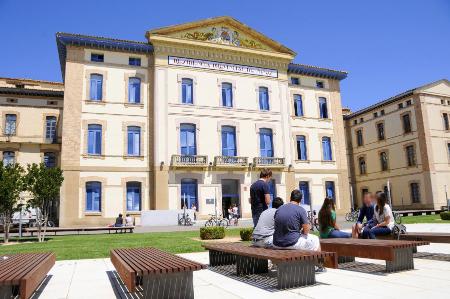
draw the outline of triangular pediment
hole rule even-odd
[[[436,81],[426,85],[419,88],[418,91],[427,93],[438,94],[445,94],[450,95],[450,82],[445,79],[441,79],[443,80]]]
[[[295,55],[295,52],[240,22],[230,17],[225,16],[177,25],[151,30],[147,32],[147,37],[151,38],[152,35],[162,35],[179,39],[183,39],[209,43],[221,44],[224,45],[251,49],[285,53],[286,54]]]

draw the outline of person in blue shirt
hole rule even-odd
[[[267,210],[269,205],[271,201],[269,185],[268,183],[271,179],[272,175],[272,171],[266,168],[261,171],[259,180],[253,183],[250,188],[250,202],[251,206],[252,216],[254,227],[256,227],[260,216],[263,211]]]
[[[358,238],[362,235],[362,231],[368,229],[372,228],[374,225],[374,219],[373,221],[374,213],[374,206],[375,198],[371,192],[366,192],[363,197],[363,205],[360,210],[357,221],[352,227],[352,238]],[[363,223],[364,219],[366,219],[366,223]]]

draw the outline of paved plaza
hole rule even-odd
[[[381,293],[384,298],[441,298],[443,289],[450,285],[450,244],[433,244],[420,247],[417,255],[422,258],[414,258],[416,270],[390,274],[383,273],[384,267],[384,261],[361,259],[357,258],[355,263],[351,263],[338,269],[327,269],[326,273],[317,274],[317,285],[281,291],[274,288],[275,278],[271,273],[265,276],[244,277],[238,278],[231,268],[205,270],[194,272],[194,282],[195,298],[308,298],[379,298]],[[37,298],[44,299],[69,298],[132,298],[117,278],[117,274],[109,259],[90,259],[88,260],[76,260],[58,261],[49,274],[48,278],[37,294]],[[433,231],[450,232],[450,225],[417,224],[408,226],[408,231]],[[203,263],[208,263],[208,252],[182,254],[181,256]]]

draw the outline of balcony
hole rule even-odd
[[[248,166],[248,159],[247,157],[229,156],[216,156],[214,159],[214,165],[217,167],[222,167],[239,168],[243,168]]]
[[[208,165],[208,158],[207,156],[199,155],[172,155],[171,162],[171,166],[176,167],[207,167]]]
[[[285,160],[284,158],[264,157],[255,157],[253,161],[255,167],[264,168],[284,168],[285,166]]]

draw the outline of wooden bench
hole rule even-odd
[[[327,260],[330,267],[337,268],[337,255],[332,252],[320,252],[304,250],[282,250],[261,248],[249,246],[239,243],[227,243],[223,244],[202,244],[209,252],[210,267],[235,264],[238,276],[268,272],[268,260],[277,265],[277,285],[278,289],[284,289],[315,284],[315,267],[319,260]]]
[[[338,263],[353,262],[355,257],[385,260],[386,262],[386,272],[392,272],[414,269],[413,254],[413,247],[430,244],[426,241],[414,241],[367,239],[321,239],[320,241],[322,250],[336,252],[338,256]]]
[[[121,227],[68,227],[69,228],[61,227],[47,227],[46,232],[47,233],[54,233],[55,236],[58,232],[77,232],[77,234],[79,234],[83,232],[100,231],[108,231],[110,234],[112,230],[115,233],[119,232],[120,233],[125,233],[128,231],[129,233],[133,233],[135,227],[133,226],[125,226]],[[37,228],[35,227],[31,227],[33,228],[25,228],[24,231],[28,233],[32,236],[36,233],[37,233]]]
[[[20,299],[27,299],[31,297],[34,292],[44,279],[49,271],[55,263],[55,255],[52,253],[28,253],[24,254],[0,255],[0,298],[14,298],[18,295]]]
[[[194,298],[193,281],[193,271],[205,269],[206,265],[200,264],[160,250],[155,248],[132,248],[130,249],[112,249],[110,255],[111,261],[120,277],[128,289],[130,293],[137,292],[137,287],[142,288],[143,298]]]
[[[399,236],[391,235],[390,237],[394,239],[406,240],[413,241],[427,241],[431,243],[450,243],[450,233],[442,233],[426,232],[420,233],[416,232],[412,232],[408,233],[408,232],[404,234],[400,234]]]

